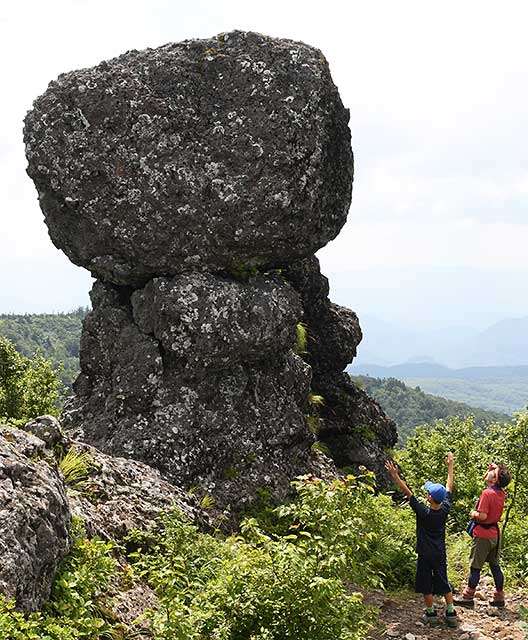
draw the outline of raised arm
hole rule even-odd
[[[385,463],[385,467],[388,473],[392,480],[404,495],[409,498],[412,496],[412,492],[404,481],[400,478],[398,470],[394,462],[387,460]]]
[[[452,452],[448,452],[446,459],[446,463],[448,467],[448,472],[446,484],[446,488],[450,493],[453,491],[454,479],[454,455]]]

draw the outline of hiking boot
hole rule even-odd
[[[429,611],[425,610],[423,615],[422,620],[426,625],[435,627],[436,625],[437,627],[440,622],[439,618],[435,609],[433,612],[427,612]]]
[[[492,606],[500,608],[504,608],[505,604],[504,591],[501,591],[495,590],[493,596],[493,601],[492,599],[489,603],[491,607]]]
[[[458,625],[458,620],[457,616],[456,611],[454,611],[450,612],[446,610],[445,614],[445,621],[447,626],[451,628],[456,628]]]
[[[474,603],[475,589],[466,586],[460,598],[454,598],[454,604],[468,608],[474,608]]]

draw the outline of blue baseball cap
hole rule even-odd
[[[444,485],[438,483],[434,483],[430,481],[426,481],[423,487],[428,493],[435,502],[440,503],[445,499],[447,491]]]

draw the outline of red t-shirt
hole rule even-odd
[[[478,511],[487,514],[487,518],[482,521],[484,524],[497,523],[501,518],[504,506],[505,498],[505,493],[502,489],[492,488],[486,488],[482,493],[479,500],[477,508]],[[498,537],[498,531],[497,527],[484,528],[478,524],[474,527],[473,536],[476,537],[489,539]]]

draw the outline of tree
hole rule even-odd
[[[0,421],[15,424],[22,424],[38,415],[47,414],[57,415],[58,411],[58,402],[62,387],[58,370],[54,368],[53,363],[37,352],[32,358],[21,355],[7,338],[0,337]]]

